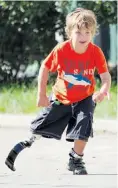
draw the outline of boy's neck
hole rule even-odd
[[[75,48],[77,47],[73,45],[72,41],[70,41],[71,45],[71,47],[76,53],[81,54],[85,53],[87,49],[89,44],[86,46],[82,48]]]

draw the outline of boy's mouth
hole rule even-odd
[[[85,41],[79,41],[79,43],[83,44],[87,42]]]

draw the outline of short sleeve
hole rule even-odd
[[[55,48],[54,48],[47,57],[46,57],[42,63],[44,65],[48,68],[50,72],[56,72],[58,64],[58,50]]]
[[[98,72],[98,74],[101,74],[105,72],[108,72],[108,68],[106,60],[104,54],[101,49],[102,48],[96,47],[95,48],[95,52],[94,50],[95,54],[95,62],[96,68]]]

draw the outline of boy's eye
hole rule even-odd
[[[86,34],[89,34],[91,32],[87,31]]]

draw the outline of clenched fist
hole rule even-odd
[[[48,107],[50,104],[50,102],[47,96],[45,95],[39,95],[37,98],[37,107]]]
[[[108,101],[110,98],[109,93],[103,93],[99,91],[98,91],[94,93],[92,99],[93,97],[93,101],[97,103],[98,102],[102,102],[107,95]]]

